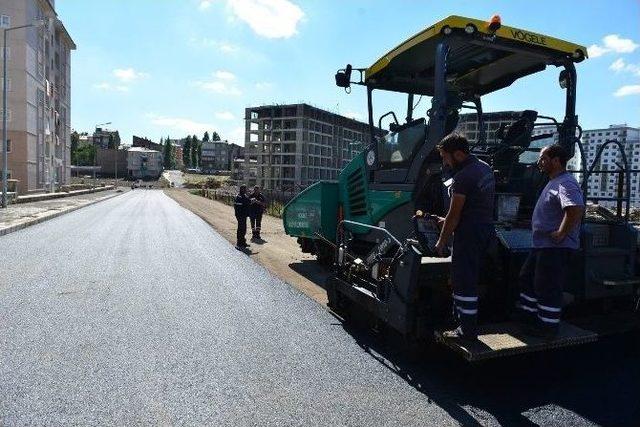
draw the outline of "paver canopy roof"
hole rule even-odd
[[[447,79],[452,89],[472,95],[483,95],[508,86],[518,78],[544,70],[547,65],[554,64],[559,65],[568,59],[578,63],[588,56],[586,47],[532,32],[510,27],[502,26],[495,31],[490,30],[487,22],[458,16],[450,16],[418,33],[387,53],[365,71],[365,84],[374,88],[433,96],[434,86],[434,70],[437,45],[444,40],[448,42],[450,49],[447,64]],[[464,30],[470,25],[473,29],[472,34]]]

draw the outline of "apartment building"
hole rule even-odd
[[[486,143],[490,145],[495,144],[499,142],[496,136],[496,131],[503,125],[508,126],[521,117],[521,111],[500,111],[498,112],[485,112],[483,115]],[[480,129],[478,129],[478,120],[476,112],[475,113],[461,114],[456,131],[461,133],[466,136],[471,143],[477,142],[480,137]]]
[[[228,141],[209,141],[201,143],[201,152],[200,167],[204,173],[212,173],[221,170],[230,170],[231,154]]]
[[[226,141],[214,141],[202,142],[202,154],[200,162],[200,166],[203,172],[210,173],[217,171],[231,171],[233,160],[239,157],[239,153],[243,150],[242,146]]]
[[[264,188],[297,191],[321,180],[335,180],[342,169],[355,155],[370,143],[369,129],[368,124],[361,122],[305,104],[290,104],[288,105],[271,105],[246,108],[245,113],[245,156],[247,165],[256,162],[256,184]]]
[[[151,150],[143,147],[133,147],[127,150],[127,164],[128,176],[135,179],[155,179],[159,178],[163,170],[163,157],[161,152],[155,150]]]
[[[8,174],[11,178],[19,180],[18,191],[23,194],[29,191],[50,190],[57,185],[69,183],[71,171],[70,150],[70,51],[76,49],[76,45],[56,13],[54,0],[13,0],[0,2],[0,30],[27,25],[43,19],[45,25],[14,30],[7,33],[7,52],[1,54],[0,61],[6,61],[8,86],[7,101],[7,130],[10,150],[8,154]]]
[[[602,145],[609,141],[616,141],[620,143],[626,156],[629,170],[640,171],[640,128],[630,127],[625,124],[611,125],[607,128],[584,130],[582,136],[582,142],[588,167],[595,163],[594,170],[604,171],[601,173],[595,173],[591,175],[587,183],[588,194],[591,196],[609,198],[617,197],[618,191],[618,185],[620,174],[617,172],[623,164],[622,152],[617,144],[613,143],[607,145],[602,152],[601,156],[596,160],[597,153]],[[631,206],[640,207],[640,173],[635,172],[630,174]],[[610,207],[616,206],[616,202],[604,200],[597,203]],[[621,182],[624,190],[625,182]]]
[[[93,134],[93,141],[94,145],[98,148],[105,149],[111,149],[119,146],[121,141],[119,135],[119,131],[115,130],[116,131],[110,130],[105,128],[97,127]]]
[[[496,133],[501,126],[508,127],[522,116],[520,111],[500,111],[498,112],[489,112],[483,114],[486,141],[488,145],[496,144],[500,142],[496,135]],[[530,148],[534,149],[538,149],[558,142],[559,134],[555,125],[536,125],[532,131],[532,136],[535,140],[531,142]],[[456,130],[466,136],[472,143],[477,141],[480,136],[479,128],[477,130],[477,115],[474,113],[460,115],[460,119]],[[579,149],[576,145],[574,157],[567,163],[567,168],[571,170],[581,170],[581,159]],[[532,163],[536,162],[539,155],[539,151],[527,151],[520,156],[520,162],[527,163]]]

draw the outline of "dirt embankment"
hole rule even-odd
[[[295,239],[285,234],[281,219],[265,215],[262,222],[262,236],[264,244],[252,243],[250,249],[247,254],[270,271],[274,275],[298,289],[322,305],[326,305],[327,301],[326,293],[323,287],[329,273],[317,264],[313,256],[302,253]],[[197,215],[210,225],[221,235],[231,243],[235,245],[236,233],[236,222],[232,207],[222,203],[191,194],[187,191],[179,189],[164,189],[165,193],[183,207]],[[251,232],[249,228],[248,233],[249,238]]]

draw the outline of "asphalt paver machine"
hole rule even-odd
[[[582,246],[573,259],[565,297],[564,317],[558,337],[550,341],[523,335],[511,318],[518,293],[517,274],[531,246],[530,218],[537,196],[547,181],[535,166],[537,141],[557,135],[557,142],[581,160],[580,178],[586,195],[588,176],[599,172],[585,163],[580,142],[581,130],[575,110],[577,79],[575,64],[587,59],[587,48],[534,32],[503,26],[497,16],[488,22],[454,15],[434,24],[394,48],[368,68],[345,67],[336,74],[336,85],[346,88],[356,85],[366,86],[371,143],[342,170],[336,182],[318,182],[302,192],[285,207],[283,218],[286,233],[297,238],[303,251],[317,254],[320,261],[332,264],[333,273],[326,286],[330,308],[344,316],[362,312],[410,339],[437,339],[470,360],[475,360],[594,341],[606,333],[636,328],[640,280],[637,271],[637,235],[628,222],[630,189],[627,158],[620,172],[626,184],[615,199],[626,208],[625,214],[585,216],[581,232]],[[451,315],[450,258],[437,257],[415,242],[416,229],[412,217],[417,208],[441,216],[446,213],[451,172],[444,168],[435,145],[446,135],[456,129],[462,109],[477,113],[477,139],[472,141],[474,153],[488,162],[495,171],[497,197],[495,211],[496,243],[485,255],[479,287],[480,303],[480,334],[477,343],[442,338],[440,331],[446,327]],[[517,80],[544,71],[548,66],[559,69],[559,89],[565,92],[565,114],[560,121],[527,109],[516,120],[495,130],[495,138],[488,138],[483,118],[482,97],[508,87]],[[373,112],[373,96],[376,91],[398,92],[407,95],[406,120],[398,122],[396,112]],[[414,103],[420,97],[432,97],[426,117],[414,117]],[[387,132],[381,130],[384,117],[393,118]],[[536,126],[557,131],[535,136]]]

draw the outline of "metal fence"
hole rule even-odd
[[[284,206],[298,194],[290,191],[262,190],[261,193],[265,196],[267,204],[265,211],[266,214],[281,218]],[[237,193],[229,191],[225,189],[201,189],[195,190],[192,193],[233,206]]]

